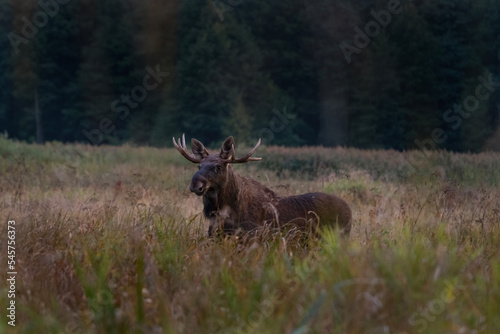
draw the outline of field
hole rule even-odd
[[[188,184],[197,168],[172,149],[48,144],[41,146],[20,143],[0,138],[0,238],[2,246],[0,278],[1,332],[24,333],[392,333],[500,333],[500,155],[492,153],[471,155],[436,152],[367,151],[338,148],[298,148],[260,147],[255,155],[264,160],[235,167],[238,172],[253,178],[281,194],[297,194],[312,191],[321,191],[338,195],[350,203],[353,213],[353,226],[349,240],[342,240],[335,231],[325,230],[321,239],[305,238],[292,230],[286,236],[275,233],[253,239],[237,238],[207,239],[207,223],[202,216],[202,200],[188,191]],[[7,243],[9,220],[15,220],[15,298],[9,298]],[[7,308],[11,300],[15,300],[15,327],[10,326]],[[409,172],[403,166],[413,159],[421,161]]]

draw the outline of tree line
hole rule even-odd
[[[266,144],[345,146],[394,149],[441,148],[456,151],[479,151],[491,144],[493,138],[499,138],[500,68],[500,2],[493,0],[339,0],[291,1],[235,0],[184,1],[168,0],[155,2],[134,0],[34,0],[18,1],[0,0],[0,89],[0,131],[12,138],[33,142],[55,141],[118,144],[126,142],[142,145],[170,146],[172,137],[184,132],[207,143],[218,143],[229,134],[235,136],[237,142],[252,144],[261,136]]]

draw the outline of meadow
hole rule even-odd
[[[239,173],[253,178],[281,194],[288,195],[319,191],[338,195],[349,203],[354,214],[350,239],[341,239],[336,231],[324,230],[320,239],[303,237],[296,231],[266,233],[254,238],[208,238],[201,199],[188,191],[188,185],[197,168],[173,149],[125,146],[121,147],[53,144],[35,145],[12,141],[2,137],[0,143],[0,236],[1,244],[0,297],[1,313],[0,332],[13,333],[370,333],[500,333],[500,153],[460,154],[439,151],[428,153],[410,174],[400,167],[422,152],[405,152],[313,147],[301,148],[261,147],[254,155],[264,160],[234,167]],[[8,223],[15,219],[16,327],[9,326],[8,310],[7,257]]]

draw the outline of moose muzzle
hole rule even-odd
[[[196,195],[200,196],[204,194],[206,190],[207,183],[205,178],[197,173],[193,176],[193,177],[189,187],[190,191],[195,193]]]

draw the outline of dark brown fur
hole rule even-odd
[[[296,226],[302,230],[316,232],[318,227],[323,226],[338,227],[343,235],[348,236],[351,228],[351,211],[347,203],[338,197],[319,192],[287,197],[280,196],[255,180],[238,175],[231,167],[230,162],[245,162],[249,160],[239,161],[227,161],[230,157],[234,158],[234,138],[228,137],[222,146],[221,153],[210,155],[201,143],[195,139],[192,140],[193,157],[187,157],[189,160],[200,163],[200,170],[193,176],[190,186],[190,190],[203,197],[204,209],[204,215],[210,220],[209,236],[219,229],[227,233],[232,233],[239,229],[246,231],[262,226]]]

